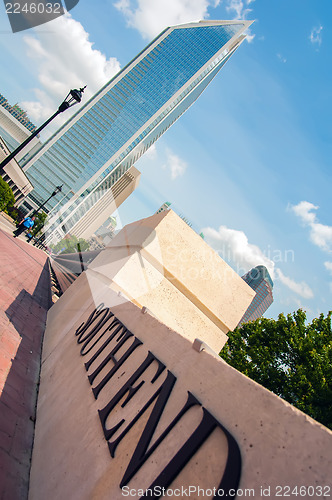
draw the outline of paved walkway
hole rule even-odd
[[[46,254],[19,238],[14,239],[11,233],[12,229],[10,224],[5,227],[2,220],[0,227],[0,500],[25,500],[28,495],[29,472],[34,431],[35,411],[38,387],[42,339],[45,327],[47,311],[51,304],[50,281]]]

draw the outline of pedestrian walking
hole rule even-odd
[[[22,221],[18,227],[14,232],[14,237],[17,237],[25,231],[32,228],[34,225],[35,216],[31,217],[27,217]]]

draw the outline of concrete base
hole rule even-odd
[[[236,325],[252,299],[254,291],[238,276],[173,212],[164,212],[126,227],[62,296],[49,312],[45,337],[29,500],[119,500],[126,496],[133,498],[159,498],[161,494],[175,498],[230,497],[239,496],[272,497],[296,495],[309,498],[331,495],[332,433],[325,428],[223,362],[216,353],[223,345],[228,330]]]
[[[89,306],[78,315],[71,300],[73,292],[87,305],[92,280],[83,276],[78,290],[77,281],[53,307],[49,315],[43,354],[43,362],[30,486],[30,500],[58,499],[85,500],[119,500],[125,497],[140,499],[148,487],[165,486],[173,491],[170,498],[214,498],[213,489],[240,489],[238,496],[271,497],[284,496],[297,488],[305,498],[318,498],[320,491],[331,494],[332,433],[322,426],[229,366],[211,351],[203,349],[169,328],[130,302],[125,302],[105,285],[99,289],[105,305],[97,317],[92,294]],[[174,477],[170,479],[170,468],[182,446],[188,453],[188,462],[183,468],[177,459]],[[121,323],[112,316],[101,326],[100,319],[105,317],[107,305],[112,303],[112,311]],[[176,421],[189,398],[197,402]],[[218,422],[209,436],[208,427],[212,422]],[[128,472],[134,463],[134,473],[128,478]],[[166,367],[158,376],[161,363]],[[207,432],[206,439],[201,437],[202,431]],[[133,351],[125,358],[131,347]]]
[[[109,284],[110,288],[122,294],[140,307],[146,307],[163,323],[193,341],[197,337],[210,345],[216,352],[220,351],[227,339],[227,332],[235,327],[256,294],[204,241],[178,216],[173,211],[169,210],[126,226],[112,241],[108,247],[92,262],[87,271],[88,280],[93,276]]]

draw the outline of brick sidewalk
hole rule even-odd
[[[47,258],[45,253],[19,239],[14,239],[10,234],[0,230],[0,500],[22,500],[27,499],[31,453],[34,430],[35,410],[38,387],[42,339],[45,327],[47,311],[51,304],[50,281]]]

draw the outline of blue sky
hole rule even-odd
[[[280,312],[291,312],[302,306],[310,319],[332,308],[332,203],[331,199],[332,77],[331,59],[332,41],[332,8],[330,0],[190,0],[94,0],[81,0],[70,14],[34,29],[12,35],[3,3],[0,7],[0,44],[2,64],[0,92],[13,104],[18,101],[28,112],[31,119],[38,125],[55,110],[69,89],[87,84],[87,99],[104,84],[166,26],[201,19],[254,19],[248,38],[195,103],[136,165],[142,173],[140,187],[121,207],[118,216],[122,224],[153,214],[164,201],[170,201],[175,209],[192,221],[194,229],[204,232],[206,241],[228,261],[240,275],[255,265],[264,263],[273,275],[275,301],[265,315],[276,318]],[[59,121],[52,124],[54,130],[60,125]]]

